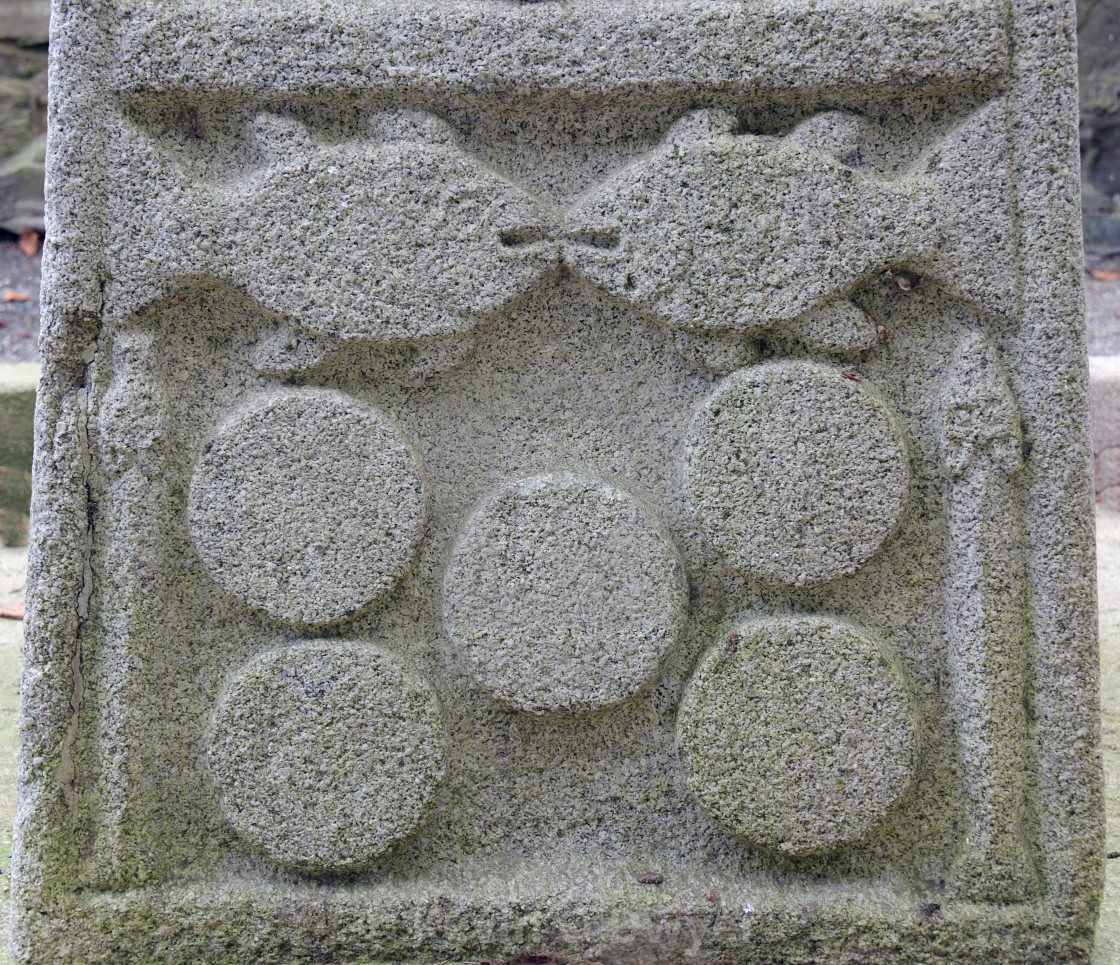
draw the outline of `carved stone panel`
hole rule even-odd
[[[786,3],[445,0],[359,4],[171,0],[157,5],[55,0],[43,385],[39,399],[12,949],[26,963],[612,962],[1087,963],[1100,888],[1091,481],[1079,291],[1073,10],[1015,0],[792,0]]]

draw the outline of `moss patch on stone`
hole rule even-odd
[[[39,365],[27,363],[23,364],[0,364],[0,545],[19,545],[26,542],[30,499],[33,420],[36,386],[39,375]]]

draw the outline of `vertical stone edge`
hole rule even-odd
[[[43,367],[37,397],[25,640],[19,716],[18,808],[13,840],[10,951],[17,961],[53,960],[55,949],[44,939],[41,915],[74,887],[78,863],[77,828],[80,818],[75,749],[82,719],[81,639],[92,588],[89,402],[101,310],[106,126],[98,121],[112,102],[107,88],[112,68],[111,5],[103,0],[53,0],[50,36],[46,229],[42,290]]]
[[[1034,168],[1021,174],[1018,185],[1024,301],[1019,326],[1006,340],[1007,358],[1022,413],[1029,476],[1024,493],[1028,523],[1028,568],[1035,642],[1033,657],[1034,775],[1037,779],[1038,840],[1045,897],[1064,929],[1069,961],[1088,962],[1103,888],[1103,796],[1099,710],[1099,657],[1096,632],[1095,545],[1087,344],[1084,325],[1075,7],[1072,0],[1013,0],[1011,133],[1017,157],[1036,159]]]

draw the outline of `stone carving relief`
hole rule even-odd
[[[837,369],[803,361],[777,361],[739,370],[722,383],[700,411],[687,457],[686,472],[694,512],[711,541],[736,564],[764,583],[783,585],[813,584],[850,574],[864,564],[896,528],[904,510],[909,486],[909,459],[903,432],[890,408],[873,388],[847,378]]]
[[[812,347],[838,353],[871,349],[878,332],[849,296],[892,266],[912,269],[988,311],[1013,311],[1016,295],[1004,105],[998,99],[979,110],[933,146],[904,174],[888,176],[858,161],[862,119],[840,111],[814,114],[783,136],[740,134],[738,118],[726,110],[699,110],[681,117],[654,148],[565,205],[534,195],[472,155],[446,120],[415,110],[379,111],[366,116],[358,137],[340,144],[318,144],[296,118],[257,113],[251,125],[264,163],[236,179],[195,179],[139,130],[129,130],[132,147],[179,187],[132,211],[131,242],[114,265],[118,312],[130,314],[196,278],[243,292],[296,329],[261,360],[266,367],[318,364],[331,343],[416,341],[463,333],[563,270],[572,272],[650,314],[685,342],[684,351],[726,373],[725,355],[752,351],[735,345],[773,330],[792,329]],[[991,200],[963,225],[955,213],[978,189]],[[978,276],[968,266],[982,249],[990,268]],[[175,252],[175,258],[156,264],[153,251]]]
[[[188,516],[192,542],[216,580],[239,599],[277,620],[308,625],[333,623],[364,608],[391,590],[413,559],[425,527],[426,507],[422,473],[417,459],[379,412],[325,390],[301,390],[262,397],[220,427],[207,445],[191,479]]]
[[[910,786],[916,764],[918,735],[904,680],[878,642],[856,628],[834,620],[809,617],[785,617],[739,623],[709,648],[684,694],[678,724],[678,738],[690,788],[713,818],[749,842],[792,856],[834,851],[867,835]]]
[[[449,637],[468,654],[476,677],[496,697],[530,714],[560,710],[588,711],[620,702],[651,683],[667,650],[674,644],[687,603],[687,583],[680,555],[662,524],[630,494],[585,476],[553,474],[525,479],[488,497],[469,521],[454,547],[443,582],[444,622]]]
[[[1015,482],[1023,465],[1020,417],[1008,379],[991,342],[980,333],[965,333],[954,352],[942,399],[942,457],[951,480],[948,491],[950,544],[947,608],[949,684],[957,714],[962,775],[966,788],[970,825],[967,845],[956,870],[956,888],[981,900],[1024,900],[1038,891],[1023,827],[1025,752],[1028,731],[1025,706],[1030,629],[1023,609],[1023,526]]]
[[[273,861],[311,874],[358,871],[417,829],[426,816],[446,769],[439,705],[430,683],[387,648],[367,642],[320,640],[282,647],[265,653],[238,669],[215,709],[207,758],[220,798],[222,812],[241,836]]]
[[[117,54],[103,123],[106,182],[95,284],[58,281],[57,302],[93,304],[74,384],[87,460],[71,475],[88,555],[80,582],[80,690],[55,776],[76,830],[66,873],[113,942],[155,906],[168,911],[167,961],[551,960],[889,962],[899,940],[978,963],[1010,932],[1039,961],[1050,929],[1044,807],[1025,779],[1042,746],[1033,726],[1041,632],[1032,611],[1027,420],[1037,397],[1020,340],[1037,295],[1024,271],[1024,203],[1015,141],[1024,101],[1011,79],[1007,16],[990,5],[829,4],[799,16],[716,2],[619,13],[615,5],[439,2],[322,12],[339,36],[276,8],[247,34],[202,2],[194,12],[207,65],[185,61],[169,11],[153,8],[112,29]],[[290,86],[275,51],[300,65]],[[604,36],[632,55],[595,53]]]
[[[846,371],[828,356],[862,359],[883,345],[882,325],[858,300],[888,269],[931,272],[954,244],[965,259],[976,229],[952,238],[954,191],[967,190],[978,138],[1000,142],[1003,108],[997,100],[966,118],[899,175],[858,163],[866,120],[841,111],[819,112],[780,135],[743,134],[733,112],[704,109],[680,117],[657,145],[564,206],[533,195],[472,155],[449,123],[425,111],[397,110],[369,114],[359,140],[323,145],[294,117],[258,113],[251,121],[261,163],[241,177],[199,182],[180,170],[181,190],[162,192],[142,214],[151,247],[179,254],[149,275],[135,245],[120,254],[118,311],[140,313],[186,284],[235,289],[280,325],[255,348],[254,370],[330,380],[354,346],[420,345],[399,381],[414,388],[470,363],[490,318],[564,278],[591,285],[671,333],[666,344],[700,370],[726,374],[695,407],[672,480],[692,522],[731,572],[774,589],[830,584],[860,571],[900,528],[909,500],[912,455],[898,413],[874,384]],[[575,459],[566,467],[497,482],[461,522],[443,558],[441,631],[486,695],[516,713],[582,716],[618,706],[656,684],[688,634],[689,566],[649,498],[589,471]],[[921,732],[908,684],[875,632],[835,616],[792,612],[787,617],[739,618],[699,662],[681,702],[676,737],[690,793],[717,824],[752,845],[786,856],[828,855],[867,838],[903,799],[917,767]],[[191,541],[211,578],[237,601],[291,628],[344,625],[391,606],[432,525],[423,458],[407,438],[416,434],[372,405],[328,387],[256,392],[211,431],[191,475],[185,510]],[[420,826],[442,772],[439,696],[394,657],[392,643],[296,641],[235,667],[213,712],[208,768],[225,817],[247,843],[273,861],[309,875],[361,869]],[[942,408],[945,459],[955,481],[980,445],[963,412],[990,429],[987,406],[961,403],[950,389]],[[988,312],[1014,306],[1014,278],[972,285],[966,273],[927,282]],[[369,663],[363,688],[317,710],[299,707],[316,674],[347,679]],[[964,863],[993,861],[991,804],[967,791],[976,823]],[[392,750],[409,786],[397,790],[384,760],[360,760],[363,727],[378,754],[417,731],[426,743]],[[971,336],[957,349],[958,392],[984,391],[970,369],[991,350]],[[392,690],[414,695],[384,718],[359,709]],[[1002,192],[984,213],[996,232],[1009,230],[1011,197]],[[959,726],[1000,726],[997,709],[967,709]],[[261,745],[236,746],[245,726],[262,727]],[[985,687],[962,670],[952,680],[970,694]],[[963,878],[1000,879],[999,872],[973,869]],[[298,797],[317,787],[313,814]],[[996,888],[982,898],[1025,898]]]
[[[961,169],[954,152],[1005,122],[998,101],[973,114],[900,177],[857,168],[863,122],[843,111],[815,114],[781,137],[741,134],[734,114],[706,109],[683,116],[656,147],[563,209],[532,196],[472,158],[447,122],[420,111],[381,112],[367,119],[367,140],[324,148],[295,119],[256,115],[266,163],[242,180],[186,190],[149,222],[164,232],[158,241],[195,259],[161,281],[166,294],[187,277],[236,288],[285,323],[253,358],[258,372],[330,371],[341,344],[409,341],[464,347],[438,351],[426,375],[469,365],[481,319],[567,273],[644,312],[674,334],[669,344],[701,369],[730,373],[695,410],[679,481],[690,515],[728,567],[767,587],[805,587],[849,577],[872,560],[904,519],[911,482],[909,447],[896,411],[874,386],[830,363],[778,354],[783,336],[826,356],[876,351],[884,335],[852,295],[889,267],[919,269],[944,256],[946,211],[965,174],[941,186],[937,171]],[[581,715],[616,706],[653,685],[685,630],[689,579],[674,537],[642,498],[577,466],[508,480],[487,492],[454,537],[442,579],[442,629],[485,693],[516,712]],[[700,664],[682,702],[677,736],[691,791],[716,822],[746,841],[786,855],[828,854],[865,838],[902,798],[916,767],[920,734],[906,684],[872,633],[829,617],[794,615],[737,623]],[[421,458],[380,410],[334,391],[301,387],[258,394],[212,432],[192,473],[186,510],[192,543],[215,581],[246,605],[295,628],[344,622],[384,603],[413,562],[430,521]],[[360,855],[288,855],[297,837],[314,851],[310,818],[280,822],[268,833],[235,803],[251,765],[223,759],[212,746],[208,756],[225,815],[243,837],[277,862],[312,873],[361,866]],[[321,815],[352,778],[346,741],[323,733],[322,754],[275,759],[281,781],[325,787]],[[944,404],[944,452],[954,480],[975,447],[965,415],[991,429],[988,407],[962,404],[950,391]],[[319,241],[313,233],[286,247],[253,241],[300,211],[333,211]],[[1012,305],[1015,291],[998,284],[954,290],[984,310]],[[965,369],[990,350],[971,336],[956,352]],[[237,733],[228,699],[215,712],[215,732]],[[320,653],[301,644],[271,653],[267,661]],[[990,864],[982,817],[969,844]],[[964,392],[984,391],[970,369],[952,383]],[[998,226],[1008,221],[1009,197],[986,212]],[[833,801],[816,776],[843,773]],[[393,808],[419,811],[428,790]],[[331,267],[344,248],[349,274],[340,278]],[[730,730],[726,746],[713,735],[717,720]],[[415,359],[405,384],[423,385]],[[304,737],[334,723],[306,722]],[[379,271],[358,248],[375,247]],[[314,777],[326,759],[334,777]]]

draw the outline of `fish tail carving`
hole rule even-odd
[[[932,283],[951,294],[973,303],[987,313],[1008,317],[1016,312],[1020,296],[1016,258],[1015,188],[1009,144],[1007,106],[1001,98],[984,105],[924,155],[915,176],[928,183],[938,202],[937,221],[941,242],[931,254],[910,265]]]
[[[135,190],[126,197],[109,196],[105,259],[109,278],[106,287],[107,321],[123,322],[152,304],[164,299],[172,301],[179,290],[191,287],[194,280],[212,273],[208,234],[203,225],[209,220],[200,209],[208,207],[207,198],[192,198],[190,180],[182,164],[170,152],[164,151],[136,125],[121,117],[110,164],[148,169],[150,176],[134,180]]]

